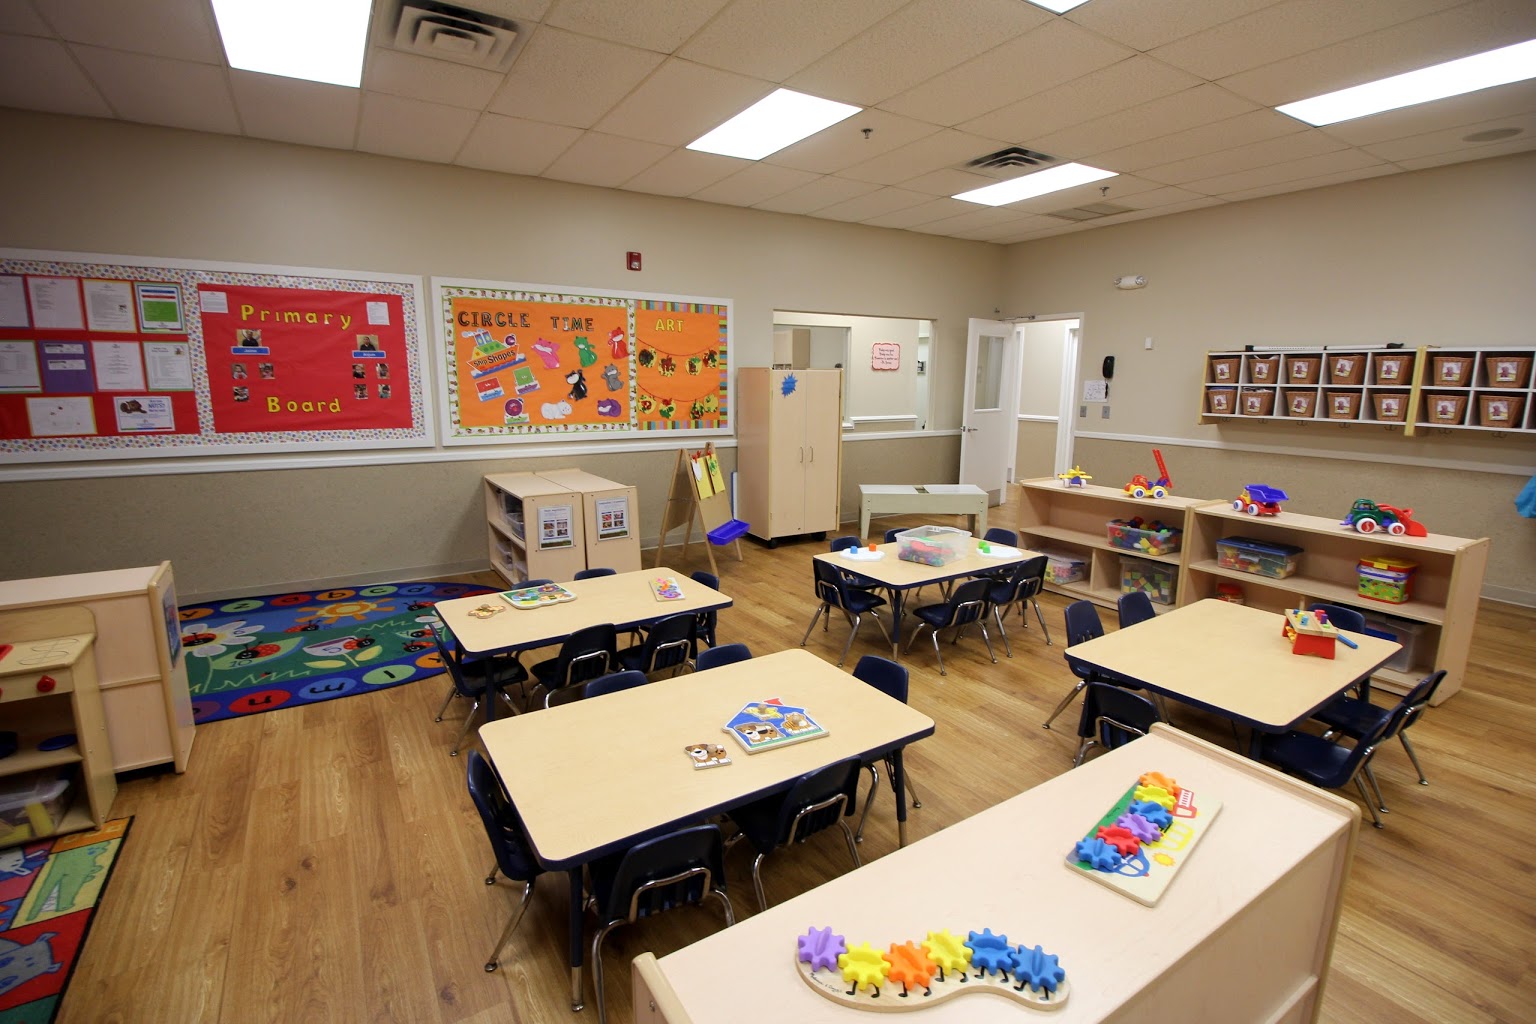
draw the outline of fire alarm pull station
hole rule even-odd
[[[626,265],[628,270],[635,271],[640,271],[642,268],[642,258],[640,252],[630,251],[626,255]]]

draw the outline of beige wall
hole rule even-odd
[[[994,306],[1002,285],[1002,250],[994,245],[371,156],[125,124],[0,110],[6,153],[0,171],[0,246],[344,269],[727,297],[734,301],[733,362],[765,366],[770,360],[773,309],[812,309],[935,320],[937,348],[963,354],[967,317]],[[68,479],[31,479],[47,473],[0,466],[0,525],[7,540],[4,575],[14,579],[174,560],[183,595],[251,593],[312,580],[359,579],[484,564],[477,481],[489,469],[524,468],[543,448],[524,445],[504,451],[466,448],[352,457],[310,456],[311,468],[273,468],[271,460],[231,458],[220,463],[251,472],[188,473],[173,460],[156,460],[147,475],[123,476],[124,464],[71,465]],[[641,534],[654,537],[676,448],[665,442],[622,445],[619,453],[595,454],[612,445],[564,445],[536,465],[579,465],[640,488]],[[945,368],[940,355],[935,370],[936,426],[958,427],[961,370]],[[845,459],[844,489],[862,472],[879,481],[909,460],[894,441],[894,454]],[[958,457],[914,458],[932,477],[954,479]],[[625,250],[644,252],[645,272],[624,271]],[[935,441],[913,442],[926,454]]]
[[[1522,154],[1276,196],[1011,246],[1006,254],[1008,289],[1003,308],[1015,312],[1082,312],[1082,369],[1095,372],[1105,354],[1118,357],[1109,420],[1078,421],[1077,461],[1103,482],[1154,469],[1150,448],[1161,445],[1179,492],[1218,497],[1248,481],[1285,487],[1296,511],[1339,516],[1361,495],[1416,509],[1433,532],[1493,539],[1489,593],[1536,604],[1536,521],[1517,516],[1511,500],[1536,467],[1536,436],[1464,434],[1404,438],[1400,431],[1380,426],[1288,423],[1197,424],[1204,351],[1250,344],[1331,344],[1400,341],[1410,345],[1536,345],[1536,154]],[[1111,279],[1131,272],[1149,277],[1145,289],[1119,292]]]

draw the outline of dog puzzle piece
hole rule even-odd
[[[971,951],[958,936],[946,929],[938,932],[929,932],[921,945],[938,967],[943,970],[963,972],[969,965],[971,958]]]
[[[1176,780],[1160,772],[1152,771],[1139,776],[1140,785],[1160,787],[1176,798],[1181,791]]]
[[[1097,828],[1096,837],[1112,847],[1122,856],[1128,857],[1134,854],[1140,849],[1141,841],[1126,828],[1117,825]]]
[[[1166,831],[1172,820],[1172,814],[1164,805],[1147,801],[1133,800],[1127,808],[1127,813],[1139,815],[1159,828]]]
[[[1134,790],[1133,797],[1136,801],[1149,802],[1157,804],[1167,809],[1171,809],[1176,801],[1175,796],[1165,789],[1159,786],[1138,785]]]
[[[806,934],[798,938],[798,954],[800,961],[809,963],[813,971],[824,968],[830,970],[837,968],[839,956],[848,950],[843,936],[834,934],[830,927],[822,929],[811,927]]]
[[[920,949],[910,941],[900,944],[892,943],[885,957],[891,964],[888,974],[889,981],[901,984],[906,991],[915,988],[928,988],[938,967],[924,950]]]
[[[882,985],[891,965],[878,950],[874,949],[868,942],[864,942],[839,955],[837,961],[844,981],[852,984],[856,987],[865,986],[876,988]]]
[[[1006,935],[994,935],[988,927],[980,933],[971,931],[965,944],[972,950],[971,964],[981,975],[991,971],[1006,973],[1012,966],[1011,950]]]
[[[1077,860],[1088,864],[1096,870],[1103,871],[1114,871],[1124,862],[1122,856],[1111,846],[1099,838],[1081,840],[1076,844],[1075,855]]]
[[[1019,945],[1014,954],[1014,973],[1021,986],[1027,984],[1030,988],[1054,993],[1065,978],[1065,971],[1059,965],[1059,958],[1055,955],[1045,953],[1040,945],[1036,945],[1031,948]]]
[[[1128,812],[1121,815],[1115,822],[1116,826],[1125,829],[1143,843],[1154,843],[1162,838],[1162,830],[1143,816],[1138,814]]]

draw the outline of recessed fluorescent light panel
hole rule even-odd
[[[1278,111],[1316,126],[1322,126],[1509,83],[1536,78],[1536,39],[1276,107]]]
[[[1084,4],[1088,0],[1029,0],[1033,5],[1038,6],[1059,14],[1064,13]]]
[[[360,86],[371,0],[211,0],[229,63],[232,68],[355,88]]]
[[[1001,206],[1115,176],[1118,173],[1076,163],[1068,163],[1013,179],[955,195],[950,198],[994,207]]]
[[[687,149],[752,160],[758,160],[844,120],[859,112],[861,108],[785,89],[779,89],[688,145]]]

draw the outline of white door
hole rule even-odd
[[[960,470],[960,483],[973,484],[989,492],[989,505],[1001,504],[1006,498],[1006,485],[1013,477],[1018,431],[1019,374],[1018,360],[1022,339],[1016,325],[998,321],[969,319]]]

